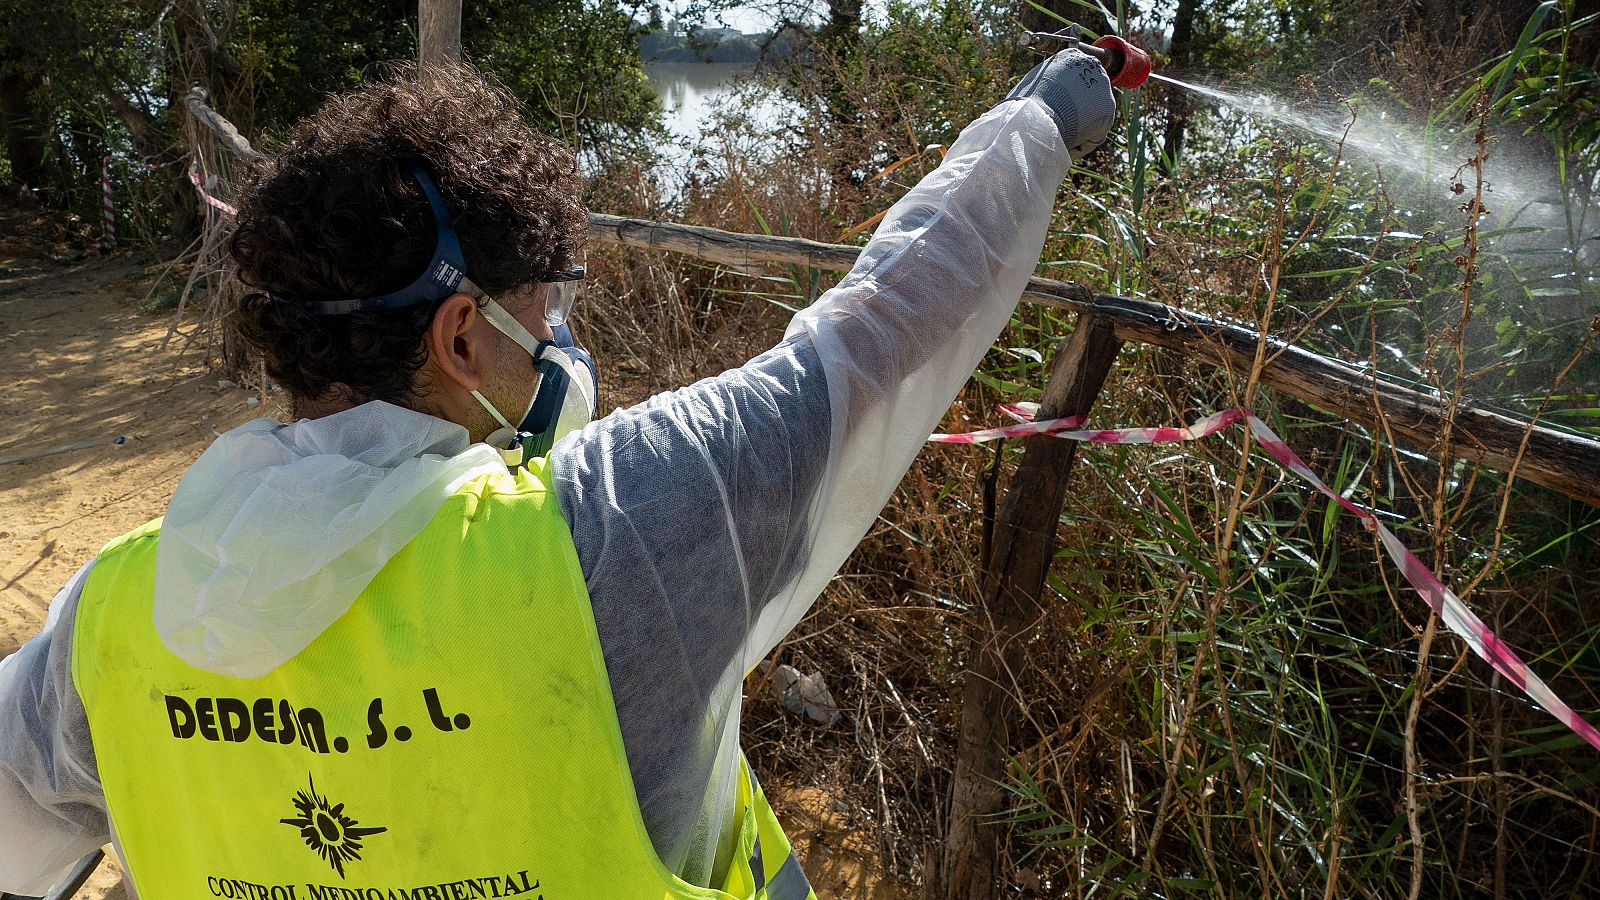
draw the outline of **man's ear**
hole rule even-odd
[[[470,295],[458,292],[443,300],[431,321],[425,338],[429,359],[439,376],[448,379],[464,391],[477,390],[491,363],[492,337],[488,332],[491,328],[478,312],[476,303]]]

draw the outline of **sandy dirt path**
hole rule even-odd
[[[39,631],[54,593],[108,540],[160,514],[183,471],[218,432],[258,416],[261,407],[247,405],[251,392],[219,386],[198,352],[180,353],[161,347],[171,316],[142,314],[135,308],[148,289],[143,267],[119,256],[66,267],[0,277],[0,460],[92,441],[94,446],[17,462],[0,462],[0,657],[10,653]],[[123,899],[115,864],[107,862],[79,897]]]
[[[40,629],[53,596],[105,542],[161,514],[181,475],[217,434],[263,414],[282,415],[270,395],[263,406],[251,391],[219,383],[199,351],[179,352],[180,338],[163,350],[171,315],[137,311],[150,281],[143,267],[120,256],[38,271],[1,259],[14,274],[0,275],[0,565],[0,658],[14,651]],[[912,896],[910,889],[883,877],[874,849],[834,809],[829,794],[817,789],[766,785],[822,897],[904,898]],[[90,900],[127,900],[116,864],[108,859],[78,897]],[[2,460],[84,442],[94,446],[15,462]]]

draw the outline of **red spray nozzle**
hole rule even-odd
[[[1147,80],[1151,72],[1151,61],[1148,53],[1117,36],[1107,34],[1093,42],[1093,46],[1108,51],[1112,55],[1112,59],[1106,67],[1113,86],[1128,89],[1139,87]]]
[[[1070,24],[1059,31],[1052,33],[1027,31],[1022,36],[1023,45],[1041,52],[1054,52],[1047,48],[1064,44],[1068,47],[1075,48],[1096,58],[1106,70],[1113,86],[1130,89],[1141,86],[1151,74],[1151,59],[1145,51],[1114,35],[1104,35],[1091,44],[1083,41],[1081,28],[1075,24]]]

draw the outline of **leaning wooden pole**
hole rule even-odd
[[[989,819],[1005,808],[1000,781],[1004,775],[1004,754],[1013,747],[1012,733],[1024,700],[1021,686],[1027,643],[1043,608],[1041,600],[1077,443],[1043,436],[1025,439],[1025,453],[1010,483],[996,519],[989,558],[984,561],[981,599],[968,652],[962,714],[946,836],[929,886],[928,897],[988,900],[999,896],[998,829]],[[1079,316],[1075,330],[1053,362],[1050,378],[1041,402],[1040,417],[1053,418],[1085,414],[1093,407],[1121,346],[1112,320],[1087,312]]]
[[[419,59],[422,63],[460,61],[461,56],[461,26],[462,0],[419,0],[418,8],[419,16],[418,43]]]

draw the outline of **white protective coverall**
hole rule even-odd
[[[735,801],[742,677],[795,626],[868,529],[953,398],[1007,322],[1039,256],[1059,186],[1072,163],[1068,147],[1102,139],[1116,110],[1103,74],[1093,62],[1031,95],[1007,100],[966,127],[939,167],[894,205],[848,277],[793,319],[781,343],[737,369],[611,414],[558,442],[550,454],[555,486],[583,567],[644,821],[663,863],[693,884],[712,883]],[[500,459],[458,425],[376,401],[320,419],[286,424],[260,419],[225,434],[186,472],[172,499],[161,537],[156,589],[156,619],[191,637],[168,645],[190,664],[225,674],[264,673],[292,656],[345,611],[379,567],[418,533],[453,486]],[[0,891],[42,895],[79,856],[111,840],[85,715],[68,664],[75,604],[90,562],[54,599],[43,632],[0,664]]]

